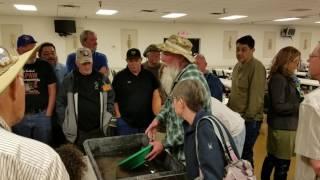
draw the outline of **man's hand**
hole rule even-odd
[[[153,145],[153,149],[152,150],[146,157],[147,160],[150,161],[152,160],[159,154],[164,150],[164,147],[160,141],[154,141],[149,143],[152,145]]]
[[[157,128],[159,124],[159,121],[155,119],[154,119],[150,125],[148,127],[145,132],[145,133],[148,137],[150,141],[156,140],[155,139],[157,131]]]
[[[317,175],[318,176],[320,176],[320,160],[316,160],[310,159],[310,163],[314,171]]]
[[[117,119],[115,118],[111,118],[111,119],[106,130],[105,136],[106,135],[108,137],[115,136],[117,135],[116,128],[117,128],[117,124],[115,123],[117,123]]]
[[[51,112],[47,110],[45,113],[46,116],[51,118],[52,116],[52,112]]]

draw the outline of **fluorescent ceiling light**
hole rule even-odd
[[[17,10],[26,11],[37,11],[37,10],[36,6],[32,5],[18,4],[14,4],[14,6]]]
[[[232,20],[244,18],[248,17],[249,16],[241,15],[231,15],[233,16],[228,16],[220,18],[218,19],[225,20]]]
[[[177,18],[182,17],[188,15],[184,13],[168,13],[170,14],[163,15],[162,18]]]
[[[98,15],[113,15],[119,12],[116,10],[101,9],[100,9],[95,13]]]
[[[316,21],[318,22],[314,22],[320,24],[320,21]]]
[[[292,17],[290,18],[285,18],[272,20],[275,21],[279,22],[288,21],[292,21],[301,19],[302,18]]]

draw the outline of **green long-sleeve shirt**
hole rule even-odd
[[[265,91],[266,75],[266,71],[264,66],[261,62],[254,58],[248,62],[243,64],[239,62],[236,65],[233,70],[232,77],[232,83],[231,92],[229,100],[228,105],[231,109],[239,113],[247,120],[262,120],[263,118],[264,95]]]

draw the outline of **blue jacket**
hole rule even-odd
[[[228,164],[225,160],[223,150],[211,124],[208,120],[202,120],[198,126],[198,145],[199,159],[201,166],[200,168],[203,174],[204,179],[213,180],[222,180],[224,176],[224,167]],[[211,114],[202,110],[196,114],[193,124],[191,126],[184,120],[183,124],[185,132],[185,140],[184,149],[186,157],[186,165],[187,177],[190,179],[194,179],[199,176],[199,165],[197,159],[196,152],[195,139],[196,125],[199,120],[206,116]],[[228,132],[225,127],[225,129],[231,141],[233,139]],[[231,142],[233,149],[237,149],[236,148],[233,142]]]
[[[210,88],[211,96],[221,101],[222,103],[222,101],[224,86],[218,77],[217,77],[211,73],[209,72],[205,73],[204,74],[204,75],[208,84],[209,88]]]

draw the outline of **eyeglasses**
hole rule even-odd
[[[320,56],[319,55],[315,55],[311,54],[310,53],[309,58],[319,58]]]

